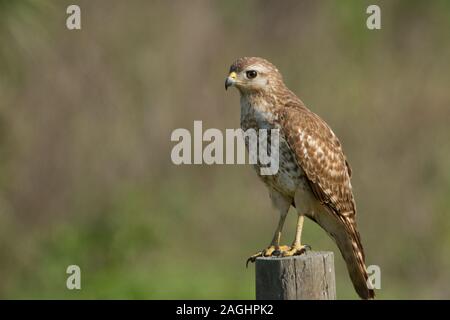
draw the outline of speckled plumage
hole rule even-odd
[[[372,289],[368,289],[366,282],[368,278],[364,261],[364,252],[356,225],[356,208],[350,180],[351,171],[338,139],[331,129],[320,117],[309,110],[298,97],[287,88],[278,69],[265,59],[253,57],[236,59],[229,71],[236,74],[236,86],[240,92],[241,118],[241,129],[280,129],[280,145],[279,170],[277,174],[272,176],[263,176],[256,171],[268,188],[275,206],[279,209],[282,215],[293,204],[300,213],[307,216],[317,222],[336,242],[347,264],[350,276],[357,292],[363,298],[373,298],[374,294]],[[250,69],[258,71],[258,77],[254,79],[246,79],[245,72]]]

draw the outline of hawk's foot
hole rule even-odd
[[[311,250],[311,247],[308,245],[292,245],[289,249],[282,252],[281,256],[286,257],[298,255],[300,255],[306,252],[306,250]]]
[[[261,257],[280,256],[282,256],[284,252],[290,249],[291,247],[285,245],[283,246],[276,246],[272,245],[267,248],[249,257],[246,262],[246,267],[248,267],[248,263],[251,262],[255,262],[256,258]]]

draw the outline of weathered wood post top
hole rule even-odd
[[[308,251],[302,255],[290,257],[263,257],[257,258],[255,266],[256,270],[256,299],[261,300],[310,300],[314,299],[327,300],[336,300],[336,294],[334,260],[334,256],[332,252],[320,252]]]

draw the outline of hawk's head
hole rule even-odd
[[[229,74],[225,82],[225,89],[231,86],[235,86],[243,94],[251,92],[265,92],[270,91],[276,87],[283,84],[282,76],[276,67],[271,63],[263,58],[255,57],[245,57],[237,59],[231,66]]]

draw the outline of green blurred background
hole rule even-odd
[[[254,298],[254,270],[245,268],[246,257],[269,244],[277,219],[265,188],[249,166],[173,166],[170,157],[170,133],[176,128],[193,128],[193,120],[203,120],[204,128],[237,128],[239,124],[238,92],[224,92],[223,84],[230,64],[239,56],[262,56],[276,64],[284,75],[286,83],[314,111],[323,117],[333,128],[342,141],[353,170],[353,184],[359,212],[358,221],[366,251],[367,263],[381,266],[383,288],[376,293],[380,299],[450,298],[450,1],[331,1],[64,1],[0,0],[0,275],[0,298],[198,298],[211,299]],[[317,250],[335,251],[338,298],[357,299],[337,248],[323,231],[309,220],[304,228],[304,241]],[[82,31],[68,31],[65,26],[67,5],[75,3],[81,5]],[[82,267],[82,290],[66,290],[66,267],[72,263]],[[367,5],[380,4],[382,12],[382,30],[372,32],[366,28]],[[295,226],[295,214],[290,213],[283,242],[291,243]]]

